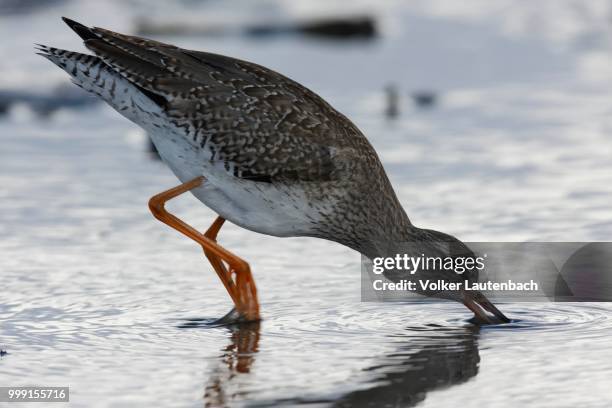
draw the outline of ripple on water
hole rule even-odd
[[[507,307],[508,314],[513,318],[510,324],[493,326],[490,330],[526,331],[534,332],[533,336],[525,337],[525,341],[536,342],[541,338],[537,334],[550,332],[556,335],[571,335],[572,339],[578,341],[608,337],[612,331],[612,306],[607,303],[571,303],[517,303]]]

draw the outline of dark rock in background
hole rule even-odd
[[[399,114],[399,93],[396,85],[390,84],[385,87],[385,101],[386,105],[385,110],[385,114],[387,118],[392,119],[396,118]]]
[[[177,22],[159,23],[143,19],[136,22],[136,33],[143,36],[152,35],[202,35],[211,36],[239,34],[255,37],[263,37],[290,34],[301,34],[306,36],[337,40],[357,39],[366,40],[372,39],[378,36],[378,32],[374,18],[369,16],[350,16],[348,17],[337,17],[281,24],[277,23],[262,23],[249,25],[245,28],[228,27],[209,25],[191,25]]]
[[[377,31],[374,18],[365,16],[367,17],[340,17],[308,21],[298,22],[292,25],[262,25],[249,27],[245,31],[248,35],[255,36],[259,36],[274,35],[286,33],[296,33],[323,38],[335,39],[339,40],[348,39],[371,39],[377,36]]]
[[[31,13],[47,7],[58,5],[64,2],[66,0],[0,0],[0,15],[14,15]]]
[[[99,103],[98,100],[79,88],[69,85],[63,85],[58,87],[50,93],[15,90],[0,90],[0,115],[5,114],[9,111],[12,106],[19,104],[25,104],[33,111],[42,116],[47,116],[57,110],[63,108],[84,108]]]
[[[418,107],[424,108],[428,108],[433,107],[436,103],[438,98],[434,91],[416,91],[411,94],[411,96],[414,102]]]

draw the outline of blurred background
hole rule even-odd
[[[73,406],[133,406],[143,404],[224,406],[300,404],[349,406],[385,395],[397,396],[407,405],[456,406],[486,399],[486,406],[513,406],[522,399],[534,406],[557,400],[588,406],[611,399],[607,385],[612,367],[606,365],[611,324],[609,307],[506,305],[503,311],[525,323],[502,333],[465,328],[463,306],[443,304],[394,309],[395,305],[359,303],[359,255],[329,242],[300,238],[282,240],[258,235],[227,225],[220,242],[251,262],[262,299],[264,323],[254,330],[184,330],[183,319],[222,316],[230,307],[229,299],[196,246],[151,218],[146,205],[149,196],[177,184],[177,180],[154,155],[145,132],[70,83],[64,72],[34,53],[34,42],[86,53],[81,41],[59,18],[63,15],[89,25],[252,61],[278,71],[310,88],[355,122],[374,145],[411,220],[417,225],[450,233],[465,241],[610,241],[612,229],[612,0],[472,0],[374,1],[306,0],[156,0],[0,0],[0,265],[3,282],[0,309],[0,383],[7,385],[22,381],[60,386],[71,383]],[[173,203],[173,209],[204,230],[215,216],[190,196]],[[529,354],[520,345],[525,327],[531,333]],[[386,383],[377,393],[359,393]],[[567,346],[567,335],[578,343]]]

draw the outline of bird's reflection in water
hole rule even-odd
[[[399,333],[398,336],[404,336],[406,340],[400,342],[396,352],[383,357],[378,365],[366,369],[374,374],[369,381],[373,386],[351,392],[341,397],[332,404],[333,407],[406,407],[415,405],[425,399],[427,392],[465,382],[477,374],[479,361],[478,341],[479,327],[470,325],[465,327],[448,327],[408,328],[406,333]],[[417,336],[412,335],[419,331]]]
[[[231,332],[230,343],[224,348],[220,358],[219,364],[214,369],[208,382],[205,387],[204,398],[204,407],[224,407],[231,403],[235,396],[231,395],[227,395],[227,389],[232,379],[238,375],[249,373],[257,352],[260,336],[260,322],[242,323],[238,325],[228,326],[228,328]]]
[[[340,407],[407,407],[415,405],[425,399],[427,392],[463,383],[476,375],[478,371],[479,357],[478,345],[479,327],[474,325],[469,325],[462,327],[444,327],[436,326],[409,328],[390,337],[397,351],[381,357],[376,365],[364,369],[366,381],[355,384],[357,390],[335,398],[327,396],[308,398],[293,398],[274,401],[271,406],[283,406],[308,405]],[[260,334],[260,324],[255,323],[230,327],[231,333],[230,344],[224,348],[220,362],[213,372],[205,388],[204,400],[206,407],[220,407],[227,406],[235,400],[236,395],[230,395],[228,390],[233,389],[231,382],[238,376],[249,372],[257,353]]]

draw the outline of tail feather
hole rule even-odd
[[[149,83],[157,76],[163,75],[164,71],[155,65],[144,62],[138,58],[122,51],[122,50],[102,40],[89,40],[85,41],[86,47],[95,53],[101,59],[129,80],[139,83],[141,86]]]
[[[174,99],[190,95],[194,92],[205,89],[207,93],[221,92],[225,94],[234,86],[232,82],[223,83],[216,77],[224,73],[231,72],[234,77],[233,81],[252,81],[255,74],[256,80],[261,80],[259,76],[261,70],[257,66],[243,62],[237,65],[237,61],[224,56],[181,49],[173,45],[134,36],[122,34],[96,27],[88,27],[73,20],[63,17],[64,22],[84,41],[85,46],[91,50],[109,69],[127,80],[150,100],[165,110]],[[249,64],[248,70],[241,64]]]
[[[144,65],[149,65],[149,71],[154,67],[160,70],[154,77],[142,72],[141,82],[160,81],[156,86],[146,88],[151,92],[155,92],[158,85],[162,89],[164,81],[172,81],[176,87],[164,91],[183,92],[191,91],[199,86],[205,86],[218,85],[218,81],[213,77],[218,73],[231,71],[232,75],[237,79],[251,80],[251,74],[247,73],[242,66],[238,66],[235,59],[219,55],[182,49],[176,46],[149,39],[119,33],[97,27],[90,28],[64,17],[66,24],[82,38],[87,47],[112,66],[121,65],[122,76],[126,69],[130,71],[130,80],[133,81],[139,76]],[[257,70],[256,66],[249,64],[250,69]]]
[[[101,59],[95,56],[56,48],[43,45],[37,43],[36,48],[38,50],[37,54],[43,56],[69,74],[74,82],[85,89],[102,97],[103,89],[97,82],[105,75],[111,75],[108,68]]]
[[[134,106],[151,106],[152,100],[149,96],[118,73],[97,56],[59,49],[39,44],[37,46],[38,54],[46,58],[70,75],[73,83],[87,91],[98,96],[130,120],[135,120],[132,116],[136,114]]]
[[[90,28],[83,25],[73,20],[69,19],[65,17],[62,17],[62,20],[80,37],[85,41],[91,39],[95,39],[99,38]]]
[[[178,76],[157,64],[149,63],[149,59],[143,57],[145,51],[138,53],[135,51],[124,51],[125,47],[118,47],[109,42],[100,40],[86,40],[85,45],[114,70],[131,82],[137,86],[161,107],[165,107],[169,101],[178,95],[191,92],[197,84],[189,79]]]
[[[176,46],[149,39],[118,33],[102,28],[95,27],[90,30],[106,43],[144,62],[154,65],[166,71],[166,75],[190,81],[193,86],[211,83],[211,79],[209,75],[211,71],[226,71],[233,66],[233,73],[238,77],[244,74],[231,63],[227,64],[228,57],[219,56],[182,49]],[[198,58],[198,54],[203,54],[207,57],[205,61]],[[215,58],[227,62],[219,64],[215,63]]]
[[[166,69],[168,55],[162,53],[160,50],[176,50],[177,47],[152,40],[118,33],[108,30],[96,27],[91,29],[91,32],[95,34],[97,38],[112,46],[117,48],[125,53],[137,58],[147,63],[152,64],[160,68]]]
[[[182,91],[187,92],[195,86],[192,81],[179,78],[166,68],[164,61],[167,57],[159,52],[160,47],[176,49],[176,47],[137,37],[117,33],[99,28],[90,28],[70,19],[63,17],[67,25],[84,40],[84,45],[114,71],[129,81],[149,98],[161,107],[166,106],[168,91],[163,85],[164,80],[173,80],[173,92]]]

